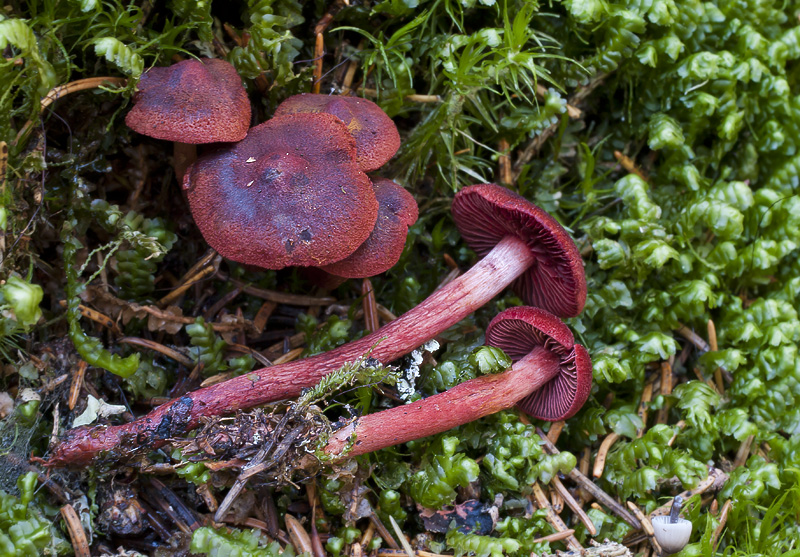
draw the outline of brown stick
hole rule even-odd
[[[550,504],[547,497],[538,482],[535,482],[532,487],[534,496],[537,504],[540,508],[545,510],[547,520],[557,531],[562,532],[568,529],[565,524],[555,512]],[[578,550],[583,549],[579,541],[572,535],[566,538],[567,547],[572,550]]]
[[[708,334],[710,350],[715,352],[718,351],[718,347],[716,329],[713,320],[709,319],[708,324]],[[725,388],[723,380],[722,370],[719,366],[715,369],[714,376],[715,382],[717,389],[721,394],[725,394]]]
[[[575,531],[574,529],[568,529],[563,531],[554,533],[549,535],[533,539],[533,543],[541,543],[559,541],[563,540],[573,535]]]
[[[510,148],[510,145],[506,139],[500,139],[498,143],[498,151],[501,153],[498,158],[499,172],[499,181],[504,184],[511,185],[513,180],[511,164],[511,160],[508,152]]]
[[[749,435],[741,444],[737,452],[733,465],[733,469],[743,466],[746,462],[750,454],[750,452],[754,439],[754,435]]]
[[[695,495],[704,493],[709,490],[716,492],[720,490],[728,478],[727,474],[718,468],[710,467],[707,478],[701,482],[694,489],[686,490],[678,494],[686,501],[691,497]],[[672,501],[671,501],[653,510],[650,514],[650,518],[657,516],[668,515],[671,509]]]
[[[552,423],[549,430],[548,429],[547,437],[550,442],[555,445],[565,425],[565,420],[561,420]]]
[[[309,535],[297,519],[293,516],[286,513],[285,518],[286,527],[293,544],[295,547],[298,553],[307,553],[311,554],[313,551],[313,547]]]
[[[315,41],[314,62],[313,82],[312,91],[315,95],[320,93],[323,65],[324,43],[324,36],[322,32],[317,32]]]
[[[642,396],[638,408],[637,413],[642,421],[642,426],[637,429],[637,438],[641,438],[647,429],[648,406],[650,401],[652,400],[653,387],[653,383],[649,382],[644,385]]]
[[[81,360],[75,373],[71,385],[69,394],[68,405],[69,410],[73,410],[78,400],[83,384],[85,373],[88,367],[88,363],[83,360]]]
[[[708,352],[710,348],[706,341],[685,325],[681,324],[680,325],[676,332],[682,336],[698,349],[697,350],[703,353]]]
[[[628,507],[642,524],[643,530],[647,536],[650,543],[656,555],[662,555],[662,550],[655,538],[655,535],[653,527],[648,517],[644,515],[640,509],[631,500],[626,503]]]
[[[49,91],[42,99],[40,103],[40,109],[43,111],[58,99],[74,92],[97,88],[103,85],[123,87],[127,85],[127,79],[115,77],[94,77],[74,81],[63,85],[56,87]],[[33,125],[33,121],[29,120],[23,126],[18,133],[14,141],[14,145],[17,145],[19,141],[30,129]]]
[[[365,327],[371,334],[380,328],[377,307],[374,290],[371,282],[369,278],[364,278],[362,281],[361,292],[363,299],[363,305]]]
[[[591,481],[588,477],[576,469],[569,472],[568,477],[581,487],[587,491],[616,515],[624,520],[635,529],[642,529],[641,523],[617,501]],[[537,428],[537,432],[544,442],[544,448],[549,454],[554,455],[559,453],[558,449],[549,441],[544,433],[541,429]]]
[[[280,304],[299,306],[326,306],[336,302],[336,298],[328,296],[324,296],[317,297],[313,296],[290,294],[256,287],[238,279],[231,277],[220,271],[217,271],[216,278],[223,281],[230,281],[233,285],[241,287],[244,293],[266,300]]]
[[[670,395],[672,392],[672,368],[669,362],[666,361],[661,363],[661,382],[660,391],[661,395],[666,396]],[[656,421],[657,424],[667,424],[670,407],[670,405],[666,400],[662,402],[662,406],[658,411]]]
[[[288,352],[277,358],[273,361],[273,365],[278,365],[290,362],[297,359],[302,353],[304,349],[301,347],[293,349]]]
[[[716,527],[712,536],[711,543],[712,551],[716,551],[717,545],[727,521],[729,512],[732,507],[732,503],[730,499],[724,503],[720,513],[719,522],[718,526]]]
[[[178,351],[151,340],[135,337],[125,337],[117,341],[121,344],[127,344],[149,349],[160,353],[178,362],[188,366],[195,366],[194,362],[189,357]]]
[[[607,456],[607,454],[612,446],[621,437],[612,431],[602,442],[595,459],[593,470],[593,475],[596,479],[602,477]]]
[[[648,177],[637,167],[633,160],[616,149],[614,152],[614,156],[624,169],[628,172],[636,175],[645,181],[648,181]]]
[[[66,504],[59,510],[66,523],[76,557],[91,557],[88,541],[79,517],[77,513],[71,504]]]
[[[592,521],[584,511],[581,506],[572,495],[557,476],[554,476],[551,481],[551,486],[555,488],[554,491],[560,494],[564,501],[584,525],[592,537],[596,536],[598,532]]]
[[[159,300],[158,305],[164,307],[169,305],[179,298],[182,294],[196,283],[206,278],[214,273],[221,258],[215,264],[209,265],[203,268],[165,296]]]

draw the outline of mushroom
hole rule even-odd
[[[153,67],[143,73],[137,85],[138,89],[133,98],[134,105],[125,118],[126,124],[136,132],[155,138],[174,142],[174,164],[179,183],[186,169],[196,158],[196,144],[241,141],[246,135],[250,124],[251,107],[240,77],[233,66],[226,61],[217,59],[188,59],[168,67]]]
[[[515,307],[502,312],[493,319],[486,331],[486,344],[503,349],[515,361],[510,369],[500,374],[481,376],[419,401],[385,410],[359,418],[333,435],[324,450],[329,454],[338,455],[355,435],[355,443],[347,454],[347,458],[442,432],[515,405],[537,417],[553,420],[564,420],[574,415],[585,403],[591,389],[592,367],[588,353],[584,347],[575,343],[569,328],[555,316],[541,309],[528,307]],[[533,397],[538,397],[533,405],[529,402]]]
[[[560,317],[574,317],[582,311],[586,298],[586,281],[581,257],[573,241],[557,221],[544,211],[506,188],[493,184],[480,184],[464,188],[456,194],[451,210],[457,226],[466,243],[485,258],[480,262],[495,261],[500,265],[507,258],[528,263],[518,276],[505,278],[495,277],[502,289],[509,285],[529,305],[546,309]]]
[[[355,162],[355,141],[339,119],[329,114],[319,113],[276,117],[251,129],[243,141],[201,157],[186,172],[184,183],[193,217],[206,241],[223,256],[234,261],[267,269],[280,269],[290,265],[317,266],[330,264],[349,256],[369,237],[378,216],[378,203],[370,180]]]
[[[692,523],[685,519],[679,517],[681,506],[683,501],[681,496],[675,496],[669,515],[652,517],[651,520],[656,540],[666,554],[672,554],[680,552],[688,543],[692,532]]]
[[[375,332],[320,355],[258,370],[187,394],[162,405],[145,416],[127,424],[104,428],[79,428],[70,430],[49,461],[51,465],[83,464],[90,461],[102,451],[111,451],[124,438],[135,437],[140,445],[160,446],[168,438],[197,426],[201,417],[229,414],[258,405],[297,396],[303,389],[314,385],[324,376],[367,354],[382,362],[390,362],[439,334],[485,304],[512,282],[533,267],[536,279],[548,278],[552,285],[541,288],[542,293],[551,292],[558,295],[558,303],[537,297],[533,300],[562,311],[560,317],[577,314],[585,303],[586,287],[580,255],[568,235],[555,220],[539,208],[506,189],[492,184],[464,187],[453,200],[453,211],[460,228],[475,236],[464,221],[474,219],[476,223],[487,222],[489,231],[497,228],[491,213],[493,207],[500,222],[506,222],[506,235],[491,233],[497,244],[487,255],[467,272],[436,291],[417,306]],[[538,294],[540,289],[525,287],[525,281],[516,281],[524,286],[520,293],[524,298],[531,292]],[[488,240],[482,237],[479,249],[487,247]],[[543,251],[535,242],[543,243],[550,251]],[[209,191],[210,203],[215,199],[213,191]]]
[[[376,170],[385,164],[397,151],[400,145],[400,136],[392,120],[373,102],[359,97],[333,96],[318,94],[300,94],[288,98],[277,107],[274,116],[279,116],[300,113],[310,113],[322,112],[332,114],[344,122],[350,132],[356,140],[358,161],[365,172]]]
[[[321,267],[323,271],[344,278],[361,278],[374,276],[384,272],[396,264],[405,245],[408,228],[415,223],[418,217],[418,207],[412,195],[401,186],[388,179],[378,178],[373,180],[374,191],[379,205],[378,215],[374,228],[365,242],[353,253],[340,261]]]

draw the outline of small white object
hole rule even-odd
[[[692,531],[692,522],[678,517],[676,522],[672,523],[669,515],[663,516],[655,516],[651,520],[656,540],[666,554],[673,554],[679,552],[688,544]]]
[[[122,405],[113,405],[109,404],[103,400],[99,400],[92,395],[88,395],[87,406],[85,411],[74,420],[72,427],[77,427],[83,425],[87,425],[94,422],[99,417],[106,417],[124,412],[128,409]]]

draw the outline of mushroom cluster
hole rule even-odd
[[[315,267],[342,278],[359,278],[377,275],[394,266],[403,250],[408,228],[418,217],[415,199],[398,184],[383,178],[370,179],[366,173],[381,168],[400,147],[400,136],[391,119],[374,103],[362,98],[305,94],[289,97],[276,110],[273,119],[249,129],[251,110],[241,79],[228,61],[209,59],[191,59],[163,68],[152,68],[143,74],[126,123],[138,133],[175,142],[174,169],[185,190],[195,222],[209,245],[230,260],[266,269],[279,269],[289,266]],[[202,143],[227,143],[198,158],[194,145]]]

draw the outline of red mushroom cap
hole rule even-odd
[[[234,145],[202,157],[187,170],[184,183],[193,217],[206,241],[223,256],[235,261],[268,269],[280,269],[288,265],[319,266],[341,260],[355,251],[369,236],[377,219],[378,205],[370,180],[359,168],[355,159],[355,141],[339,119],[329,114],[298,114],[274,118],[251,129],[245,139]]]
[[[168,67],[154,67],[145,72],[139,80],[137,93],[132,97],[135,105],[126,116],[126,124],[136,132],[159,139],[191,144],[240,141],[246,136],[250,123],[251,107],[240,77],[230,63],[217,59],[188,59]]]
[[[300,94],[288,98],[277,107],[274,116],[311,112],[323,112],[335,115],[344,122],[350,132],[356,140],[358,161],[365,173],[382,167],[400,148],[400,136],[394,123],[380,108],[377,104],[363,98],[344,96],[333,96],[318,94]]]
[[[331,274],[347,278],[360,278],[374,276],[391,268],[399,259],[404,247],[408,229],[418,219],[418,206],[412,195],[401,186],[388,179],[378,178],[372,181],[379,207],[378,217],[369,238],[352,254],[339,262],[324,266],[323,270]]]
[[[578,315],[583,309],[587,294],[585,274],[580,254],[571,237],[554,218],[516,193],[495,184],[480,184],[464,188],[457,193],[453,201],[451,211],[457,226],[464,240],[481,256],[485,255],[505,236],[516,236],[525,242],[536,258],[534,264],[521,276],[512,283],[511,287],[528,304],[546,309],[560,317],[570,317]]]
[[[561,357],[561,372],[539,389],[517,404],[520,409],[535,418],[551,421],[565,420],[573,416],[585,403],[591,390],[592,374],[592,364],[588,353],[582,345],[574,343],[574,338],[568,327],[555,316],[539,308],[525,307],[515,307],[504,311],[497,315],[488,326],[486,333],[486,344],[500,348],[514,361],[520,360],[536,347],[541,345]]]

